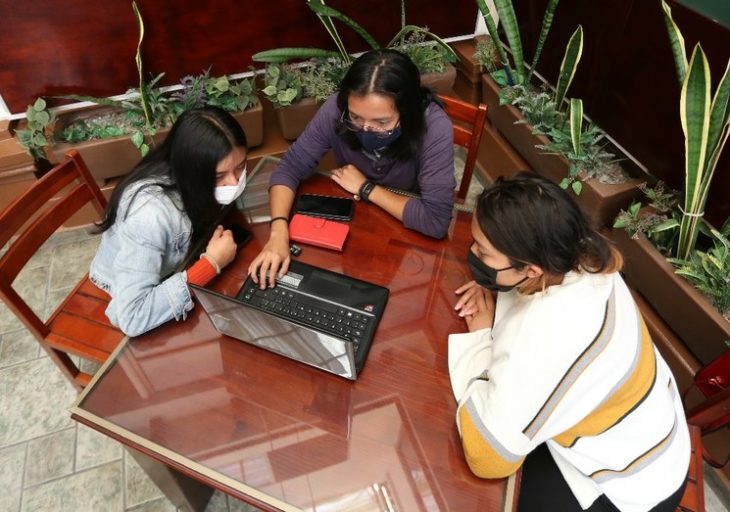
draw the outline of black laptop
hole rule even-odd
[[[387,288],[297,261],[292,259],[287,274],[278,279],[275,287],[262,290],[248,277],[235,298],[222,295],[210,290],[192,285],[196,296],[217,329],[222,333],[254,345],[346,378],[354,380],[363,367],[390,293]]]

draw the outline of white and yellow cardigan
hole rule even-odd
[[[603,492],[623,512],[644,512],[677,490],[687,474],[690,452],[689,438],[681,401],[669,368],[656,350],[627,287],[619,274],[600,275],[570,272],[561,284],[527,297],[514,291],[498,294],[493,329],[449,336],[449,364],[452,386],[459,405],[456,418],[468,464],[476,475],[487,478],[507,477],[518,469],[526,455],[544,441],[567,482],[584,510]]]

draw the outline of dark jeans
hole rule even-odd
[[[559,470],[546,446],[542,444],[526,457],[523,467],[518,508],[518,512],[584,512],[579,504]],[[651,512],[674,512],[678,505],[684,492],[686,484],[686,480],[678,490],[669,497],[651,509]],[[602,494],[587,510],[587,512],[619,512],[618,508]]]

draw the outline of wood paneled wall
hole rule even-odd
[[[0,92],[12,112],[22,112],[35,97],[69,93],[103,95],[120,94],[138,82],[134,59],[138,34],[130,0],[107,0],[95,2],[88,0],[38,0],[19,2],[0,0],[0,62]],[[164,84],[175,84],[183,75],[199,73],[210,66],[215,75],[247,71],[252,64],[251,55],[260,50],[285,46],[310,46],[335,49],[334,45],[318,19],[302,0],[214,0],[193,2],[185,0],[137,0],[145,23],[143,60],[147,77],[165,72]],[[427,0],[407,0],[407,23],[428,26],[443,38],[473,33],[477,10],[475,0],[451,0],[447,3]],[[335,7],[357,21],[384,46],[400,29],[400,2],[396,0],[370,0],[359,2],[328,0],[327,4]],[[345,25],[337,24],[349,52],[366,50],[366,44]]]
[[[553,24],[538,69],[552,83],[556,82],[565,47],[572,32],[581,24],[584,30],[584,51],[575,79],[567,96],[583,98],[585,112],[649,169],[650,173],[669,183],[673,188],[683,190],[684,176],[684,141],[679,114],[680,92],[669,42],[662,16],[661,0],[562,0],[557,7]],[[713,75],[714,88],[724,72],[730,53],[730,30],[671,0],[673,16],[684,36],[688,53],[699,40],[708,57]],[[707,218],[718,227],[730,214],[730,147],[726,147],[715,174],[708,202]],[[526,56],[532,57],[547,0],[514,0]]]

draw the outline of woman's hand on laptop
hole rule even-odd
[[[259,284],[261,289],[268,287],[274,287],[276,276],[282,277],[288,270],[290,259],[290,253],[288,231],[284,229],[279,230],[272,227],[272,230],[268,241],[262,250],[249,266],[248,272],[254,282]]]

